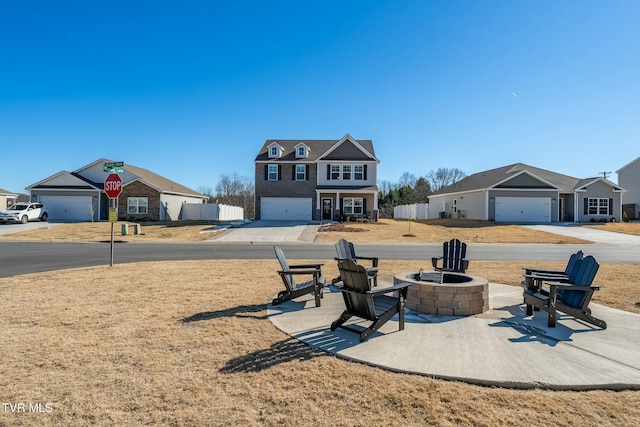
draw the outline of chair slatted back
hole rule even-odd
[[[372,296],[365,293],[371,290],[370,282],[367,273],[366,268],[357,264],[354,260],[348,259],[340,259],[338,262],[338,267],[343,283],[343,288],[354,292],[343,292],[342,294],[348,311],[360,317],[371,320],[376,320],[376,315]]]
[[[599,268],[599,264],[593,256],[588,256],[575,262],[580,265],[577,269],[575,276],[570,282],[575,285],[589,287],[593,281]],[[578,308],[582,306],[585,297],[587,293],[585,291],[575,290],[569,290],[563,289],[561,295],[561,299],[563,303],[569,306]]]
[[[335,245],[338,258],[343,259],[356,259],[354,244],[344,239],[340,239]]]
[[[579,251],[571,255],[565,269],[565,274],[569,277],[576,263],[576,261],[581,260],[583,259],[584,255],[582,250],[579,250]]]
[[[277,258],[281,266],[281,270],[286,272],[290,271],[289,265],[283,252],[278,246],[274,246],[274,250]],[[293,274],[282,274],[281,276],[285,286],[289,291],[293,291],[295,288],[295,282]]]
[[[463,269],[462,261],[466,256],[466,251],[467,247],[466,243],[462,243],[459,239],[452,239],[448,242],[444,242],[443,247],[443,269],[458,271],[462,271]]]

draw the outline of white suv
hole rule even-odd
[[[21,202],[13,205],[7,209],[0,212],[0,223],[9,222],[9,221],[25,223],[35,220],[46,221],[48,218],[48,212],[45,206],[40,203],[25,203]]]

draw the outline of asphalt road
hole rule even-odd
[[[0,242],[0,277],[8,277],[20,274],[99,265],[109,265],[110,255],[110,243],[54,243],[32,242]],[[145,243],[116,243],[114,249],[114,264],[148,261],[227,259],[275,259],[272,243],[223,243],[204,242],[191,244]],[[633,245],[596,244],[586,245],[530,244],[475,244],[469,247],[467,255],[471,260],[503,260],[524,261],[529,260],[564,261],[574,252],[580,249],[604,262],[640,263],[640,247]],[[440,256],[442,244],[356,244],[357,253],[362,256],[376,256],[383,260],[423,260],[427,269],[432,256]],[[289,259],[311,259],[324,260],[333,259],[335,253],[334,244],[278,243]]]

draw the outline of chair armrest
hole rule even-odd
[[[290,270],[291,269],[306,268],[313,268],[318,269],[325,264],[298,264],[296,265],[289,265]]]
[[[537,281],[553,281],[559,283],[567,283],[568,277],[564,276],[545,275],[529,274],[524,274],[523,277],[533,279]],[[563,281],[564,279],[564,282],[560,282]]]
[[[578,285],[570,283],[552,282],[544,282],[551,287],[554,287],[558,289],[585,291],[588,289],[599,290],[601,285]]]
[[[277,272],[281,275],[287,275],[291,274],[292,275],[313,274],[317,274],[317,273],[321,274],[321,271],[318,269],[315,269],[311,270],[304,270],[288,271],[284,271],[280,270]]]
[[[407,282],[403,282],[392,286],[384,288],[371,290],[367,291],[366,293],[374,296],[391,292],[407,289],[411,284]]]
[[[441,256],[439,257],[432,257],[432,264],[433,268],[437,268],[437,262],[442,259],[445,258]]]
[[[525,274],[533,274],[554,275],[565,275],[567,274],[563,271],[557,270],[547,270],[534,268],[526,267],[522,267],[523,270],[525,270]]]

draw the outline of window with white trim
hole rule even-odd
[[[331,173],[331,180],[339,180],[340,178],[340,169],[341,171],[340,165],[338,165],[332,164],[330,169]]]
[[[354,173],[354,180],[364,180],[364,167],[365,166],[356,164],[354,167],[353,171]]]
[[[127,214],[148,214],[148,197],[128,197],[127,202]]]
[[[276,145],[270,147],[270,157],[279,157],[279,150],[278,146],[274,146]]]
[[[274,165],[270,164],[269,166],[268,164],[268,174],[267,176],[269,181],[277,181],[278,179],[278,165]]]
[[[298,181],[305,181],[306,179],[306,165],[295,165],[295,180]]]
[[[306,157],[306,150],[304,146],[299,146],[297,150],[297,156],[300,157]]]
[[[353,165],[342,165],[342,179],[345,180],[351,180],[352,166]]]
[[[609,198],[588,198],[588,215],[608,215],[609,209]]]
[[[343,198],[343,214],[348,215],[363,215],[363,198]]]

